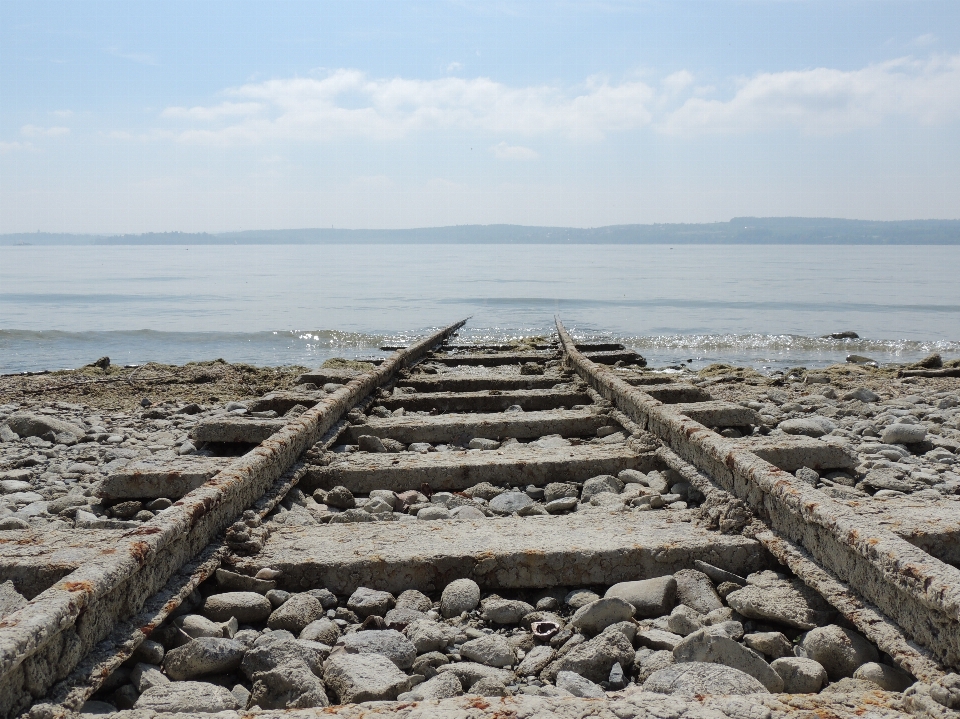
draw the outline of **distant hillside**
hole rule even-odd
[[[217,244],[508,244],[804,244],[950,245],[960,244],[960,220],[920,220],[885,222],[820,218],[735,218],[727,222],[696,224],[616,225],[597,228],[538,227],[515,225],[470,225],[428,228],[384,230],[312,229],[258,230],[212,234],[170,232],[133,235],[106,235],[39,233],[0,234],[0,245],[184,245]]]

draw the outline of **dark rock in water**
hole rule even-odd
[[[87,366],[96,367],[102,369],[109,369],[111,362],[109,356],[104,356]]]
[[[847,363],[860,364],[866,364],[870,363],[877,364],[875,360],[861,355],[852,354],[847,356],[846,361]]]
[[[838,332],[827,335],[823,338],[840,339],[855,339],[859,338],[858,332],[850,331],[841,331],[843,332]]]

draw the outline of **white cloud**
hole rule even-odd
[[[166,108],[160,115],[165,118],[201,120],[199,121],[210,121],[222,118],[257,114],[262,108],[261,103],[240,103],[224,102],[212,107],[195,107],[191,108],[177,107]]]
[[[848,71],[825,68],[774,73],[762,73],[741,81],[733,97],[728,100],[689,99],[659,122],[660,129],[674,133],[757,131],[792,125],[814,134],[832,134],[878,125],[887,118],[898,117],[928,125],[960,119],[960,55],[934,57],[925,61],[903,58]]]
[[[502,141],[491,148],[496,158],[503,160],[533,160],[538,158],[539,154],[533,149],[521,146],[513,146],[509,145],[504,141]]]
[[[450,74],[460,71],[463,67],[461,63],[455,61],[450,63],[447,67],[447,73]]]
[[[32,124],[28,124],[21,127],[21,135],[31,138],[50,137],[56,137],[70,134],[70,129],[66,127],[40,127]]]
[[[73,111],[69,110],[57,110],[50,113],[56,117],[64,119],[69,118],[73,116]]]
[[[676,94],[681,92],[691,85],[694,81],[694,76],[686,70],[682,70],[669,75],[662,80],[662,84],[666,92],[670,94]]]
[[[832,134],[874,126],[893,117],[927,125],[960,120],[960,56],[935,55],[925,60],[902,58],[853,70],[822,68],[761,73],[736,80],[734,92],[726,97],[712,85],[700,86],[690,71],[678,70],[652,85],[636,78],[616,82],[594,75],[575,88],[552,85],[510,86],[488,78],[466,79],[454,76],[431,80],[400,78],[376,79],[354,69],[339,69],[321,77],[299,77],[252,82],[224,91],[225,101],[205,106],[166,108],[161,116],[173,124],[157,136],[174,135],[179,141],[218,144],[251,143],[270,141],[319,142],[351,137],[390,140],[425,131],[485,132],[506,137],[506,149],[514,138],[560,136],[579,141],[598,141],[612,133],[650,128],[666,134],[692,134],[765,131],[794,126],[810,134]]]
[[[591,78],[580,88],[568,93],[554,86],[511,87],[486,78],[466,79],[451,77],[434,80],[392,79],[371,79],[358,70],[339,69],[322,78],[277,79],[240,86],[223,93],[236,101],[208,107],[169,108],[163,112],[164,118],[207,121],[232,115],[254,114],[254,108],[263,110],[257,118],[252,116],[211,129],[184,129],[179,138],[186,141],[217,142],[253,142],[274,139],[317,141],[349,136],[386,140],[425,130],[468,130],[535,135],[553,132],[580,139],[600,139],[608,132],[636,128],[653,120],[646,105],[655,92],[641,81],[612,85],[600,78]]]
[[[21,143],[17,141],[9,142],[0,141],[0,154],[4,154],[29,147],[29,143]]]

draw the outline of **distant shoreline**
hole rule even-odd
[[[776,245],[780,244],[833,245],[960,245],[960,220],[911,220],[887,222],[822,218],[734,218],[728,222],[696,224],[672,224],[616,225],[594,228],[543,227],[516,225],[468,225],[407,229],[343,229],[331,228],[264,230],[216,233],[193,233],[171,232],[135,234],[10,233],[0,235],[0,246],[87,245],[206,245],[361,244],[623,244],[681,244]]]

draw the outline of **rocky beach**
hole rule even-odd
[[[785,566],[742,563],[742,574],[729,569],[738,550],[718,548],[723,569],[707,562],[651,579],[526,590],[485,589],[472,579],[457,579],[429,591],[310,586],[260,554],[266,538],[321,525],[397,523],[376,531],[392,533],[409,524],[460,522],[475,527],[568,516],[570,532],[654,513],[670,526],[709,526],[710,507],[702,490],[672,468],[636,469],[530,484],[480,482],[452,490],[347,488],[351,464],[391,457],[393,463],[441,454],[464,464],[483,457],[522,460],[529,452],[601,452],[637,445],[635,432],[607,424],[580,436],[560,433],[455,442],[404,442],[363,432],[376,418],[429,417],[437,413],[402,407],[416,392],[393,386],[348,415],[356,440],[338,443],[314,458],[316,469],[262,518],[249,513],[226,533],[237,559],[216,569],[104,684],[83,711],[207,712],[304,708],[361,702],[442,700],[468,694],[486,697],[603,698],[622,702],[637,692],[684,697],[706,694],[874,695],[901,709],[916,691],[953,694],[949,682],[929,688],[903,669]],[[0,377],[0,536],[5,543],[30,533],[136,529],[171,508],[174,502],[254,446],[255,442],[204,440],[204,429],[241,421],[248,427],[295,417],[370,366],[335,361],[320,384],[302,367],[263,368],[215,362],[118,368],[105,359],[79,370]],[[945,376],[957,364],[935,356],[909,366],[871,366],[849,363],[809,371],[801,367],[769,375],[729,365],[712,365],[698,372],[654,369],[619,361],[613,371],[644,386],[667,382],[743,408],[749,420],[711,428],[727,439],[814,438],[852,459],[826,472],[805,465],[791,469],[797,480],[851,506],[868,499],[873,513],[896,515],[905,503],[921,514],[925,503],[960,516],[960,377]],[[3,614],[20,609],[41,587],[25,579],[3,583]],[[578,395],[590,391],[575,377],[561,372],[551,390],[571,397],[568,411],[581,411]],[[752,537],[759,531],[746,517],[716,536]],[[530,376],[559,371],[558,360],[519,369]],[[427,362],[420,373],[444,373]],[[525,410],[511,404],[503,416]],[[193,469],[177,469],[187,457]]]

